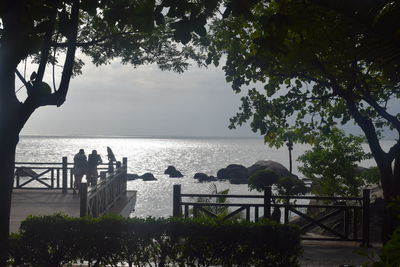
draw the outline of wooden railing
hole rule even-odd
[[[181,185],[174,185],[173,198],[173,216],[186,218],[191,216],[196,217],[200,212],[205,215],[211,217],[216,217],[219,215],[212,212],[208,207],[216,207],[235,208],[223,215],[223,220],[230,219],[243,211],[245,219],[249,221],[257,221],[263,217],[272,219],[275,214],[270,212],[272,208],[279,209],[279,214],[283,211],[283,220],[277,219],[284,223],[289,223],[289,213],[291,212],[302,218],[306,223],[301,227],[302,233],[305,234],[310,227],[317,226],[330,233],[334,237],[312,237],[303,234],[302,238],[306,240],[360,241],[365,245],[369,245],[369,221],[370,193],[370,189],[363,189],[363,197],[330,197],[308,196],[294,196],[272,195],[270,186],[264,191],[264,195],[241,195],[191,194],[182,194],[181,189]],[[259,199],[259,203],[232,203],[198,202],[198,200],[206,198],[247,199]],[[343,214],[343,230],[339,232],[323,222],[341,213]],[[310,208],[323,209],[326,211],[323,216],[316,218],[310,217],[304,209]],[[298,200],[308,201],[315,200],[316,204],[297,204]],[[352,235],[349,234],[350,227],[352,227]],[[189,199],[187,198],[198,198],[197,201]],[[358,233],[361,228],[361,237]]]
[[[126,194],[127,188],[127,158],[123,158],[123,163],[117,162],[115,169],[105,172],[101,172],[98,184],[89,188],[86,182],[79,185],[80,203],[80,216],[85,216],[98,217],[103,215],[111,208],[115,206],[117,201]]]
[[[68,189],[72,189],[74,186],[73,163],[69,163],[67,157],[63,157],[61,163],[28,162],[15,162],[15,172],[14,189],[61,189],[65,194]],[[115,166],[112,164],[105,163],[98,166],[98,170],[113,170]]]

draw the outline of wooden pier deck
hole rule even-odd
[[[74,195],[70,189],[65,195],[60,189],[14,189],[12,199],[10,225],[10,232],[17,232],[22,221],[29,215],[48,215],[60,212],[70,216],[76,217],[80,217],[80,199],[78,195]],[[133,210],[136,203],[136,191],[127,191],[125,196],[118,200],[114,207],[113,206],[107,213],[120,214],[126,217]]]

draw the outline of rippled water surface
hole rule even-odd
[[[75,153],[82,147],[88,155],[95,148],[102,157],[103,161],[107,160],[106,146],[112,147],[117,160],[122,160],[122,156],[128,158],[128,172],[139,174],[151,172],[159,181],[144,182],[140,180],[128,182],[128,188],[139,191],[134,216],[162,216],[166,217],[172,215],[172,190],[173,184],[181,184],[183,193],[209,193],[210,183],[198,183],[192,176],[197,172],[203,172],[209,175],[215,175],[219,169],[231,164],[240,164],[248,167],[259,160],[275,160],[288,168],[289,164],[287,148],[273,149],[263,144],[263,139],[245,139],[235,138],[231,139],[215,138],[103,138],[51,137],[21,137],[17,150],[16,160],[28,162],[61,162],[61,158],[66,155],[71,162]],[[230,189],[230,193],[251,194],[257,194],[257,192],[249,192],[246,185],[232,185],[226,182],[215,182],[219,190]],[[303,145],[295,145],[293,152],[293,172],[298,175],[296,158],[310,147]],[[171,164],[183,173],[184,178],[169,178],[163,171]],[[363,167],[373,165],[373,160],[362,162]],[[383,147],[387,147],[393,142],[384,140]]]

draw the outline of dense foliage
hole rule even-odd
[[[300,240],[299,229],[293,226],[283,225],[265,221],[257,223],[199,219],[195,220],[174,218],[168,219],[107,217],[97,219],[91,218],[72,218],[57,214],[52,216],[30,217],[22,222],[19,234],[13,234],[11,240],[12,245],[10,263],[17,267],[26,264],[33,266],[59,266],[81,261],[86,261],[93,264],[108,265],[115,265],[123,262],[137,266],[165,266],[169,265],[194,266],[297,266],[297,257],[300,252]]]
[[[307,188],[304,182],[294,175],[281,177],[274,172],[270,170],[259,170],[249,177],[248,186],[250,190],[256,190],[260,192],[264,191],[268,187],[275,187],[279,194],[284,195],[293,195],[304,194],[307,192]]]
[[[270,170],[259,170],[249,177],[248,182],[248,186],[250,190],[256,190],[260,192],[264,191],[266,187],[271,186],[276,183],[279,179],[280,177],[274,172]]]
[[[321,135],[317,136],[312,148],[299,157],[297,160],[303,164],[298,167],[299,171],[312,180],[312,192],[318,195],[339,196],[360,196],[360,190],[370,181],[369,174],[364,176],[363,172],[357,171],[358,164],[363,160],[370,158],[370,154],[365,153],[361,145],[365,139],[361,137],[357,137],[352,135],[346,136],[344,132],[338,129],[333,129],[329,135]]]
[[[382,131],[390,132],[396,138],[400,133],[400,115],[397,107],[400,96],[400,19],[400,2],[391,0],[378,0],[366,1],[273,0],[269,1],[258,1],[248,9],[248,14],[241,16],[226,16],[215,21],[212,27],[208,62],[218,64],[226,59],[224,69],[226,78],[236,92],[247,89],[247,95],[242,98],[242,104],[238,113],[230,120],[232,128],[249,121],[253,131],[259,131],[270,145],[282,146],[289,131],[293,142],[314,142],[316,134],[329,132],[334,126],[348,123],[357,124],[364,133],[380,172],[385,204],[384,219],[384,241],[400,223],[395,214],[387,205],[393,197],[400,195],[400,141],[399,137],[389,149],[384,149],[379,141],[382,137]]]

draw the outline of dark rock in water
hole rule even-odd
[[[195,179],[198,179],[199,182],[206,182],[213,181],[213,180],[209,178],[211,177],[204,173],[196,173],[194,176]]]
[[[141,177],[137,174],[127,174],[127,180],[130,181],[135,180],[140,178]]]
[[[143,179],[143,181],[153,181],[157,180],[152,173],[146,173],[141,176],[139,177]]]
[[[226,168],[220,169],[217,173],[217,175],[218,179],[225,180],[229,180],[231,183],[236,184],[246,184],[248,179],[248,172],[247,168],[241,165],[235,164],[230,164],[232,165],[228,165]]]
[[[182,173],[180,171],[176,170],[176,171],[169,174],[169,177],[174,178],[178,178],[183,177]]]
[[[177,171],[175,167],[171,165],[167,167],[167,168],[164,172],[164,174],[168,174],[168,175],[172,173]]]
[[[216,181],[219,179],[217,177],[213,176],[209,176],[209,181]]]
[[[278,175],[280,177],[290,176],[290,172],[289,171],[286,167],[279,163],[274,161],[269,160],[267,161],[260,160],[248,168],[247,168],[249,176],[253,175],[256,171],[263,170],[268,170],[272,171]]]
[[[174,178],[178,178],[183,177],[182,173],[175,168],[174,166],[170,165],[164,172],[164,174],[168,174],[170,176],[168,177]]]

